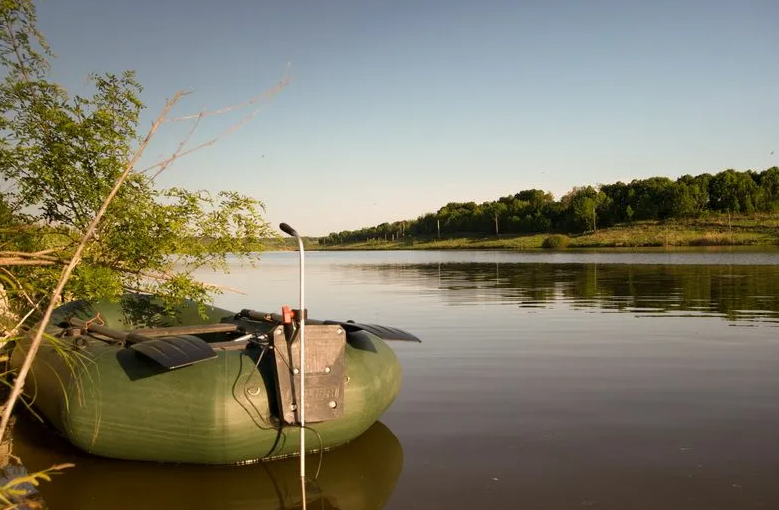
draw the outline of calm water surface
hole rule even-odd
[[[378,424],[356,442],[322,456],[320,474],[309,490],[309,508],[370,509],[586,508],[641,509],[706,509],[779,508],[779,254],[744,251],[647,252],[643,253],[381,252],[317,252],[307,254],[307,305],[311,317],[371,322],[409,329],[423,339],[423,344],[393,343],[404,369],[404,390]],[[301,508],[296,461],[241,467],[158,466],[85,457],[50,437],[42,444],[32,444],[34,425],[22,420],[24,432],[16,432],[17,449],[34,468],[71,459],[78,465],[42,492],[53,510],[75,508],[144,508],[260,509]],[[230,309],[278,310],[282,304],[298,304],[296,253],[267,253],[257,269],[235,267],[231,275],[203,275],[205,280],[242,289],[247,295],[225,294],[216,303]],[[320,458],[313,455],[308,463],[315,468]]]

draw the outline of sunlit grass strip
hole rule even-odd
[[[631,248],[672,246],[779,246],[779,217],[761,218],[748,217],[729,220],[721,218],[667,222],[644,222],[613,227],[577,235],[570,235],[567,248],[598,248],[621,247]],[[365,242],[320,246],[319,249],[347,250],[383,250],[492,249],[525,250],[540,249],[546,239],[555,234],[535,234],[529,235],[471,236],[447,236],[441,239],[415,238],[408,237],[399,241],[371,240]]]

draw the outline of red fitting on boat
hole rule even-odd
[[[289,305],[283,305],[281,314],[282,316],[282,323],[286,325],[292,324],[293,320],[293,313]]]

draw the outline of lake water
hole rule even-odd
[[[630,509],[724,509],[779,508],[779,254],[741,250],[690,251],[633,253],[399,252],[314,252],[307,254],[306,303],[311,317],[375,323],[404,328],[422,337],[423,344],[393,343],[404,370],[403,390],[382,421],[354,443],[307,461],[313,471],[321,460],[320,474],[310,486],[308,508],[373,509],[587,508]],[[38,427],[22,417],[16,433],[17,450],[33,468],[70,460],[78,466],[41,489],[52,510],[76,508],[255,509],[301,508],[296,460],[241,467],[164,466],[105,460],[81,455],[50,436],[40,442]],[[278,310],[282,304],[298,305],[297,253],[267,253],[256,270],[236,266],[230,275],[203,275],[205,280],[242,289],[247,295],[225,294],[216,303],[230,309]]]

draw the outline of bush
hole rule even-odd
[[[562,249],[568,246],[570,240],[567,236],[563,235],[556,234],[548,237],[542,242],[542,248],[549,249]]]

